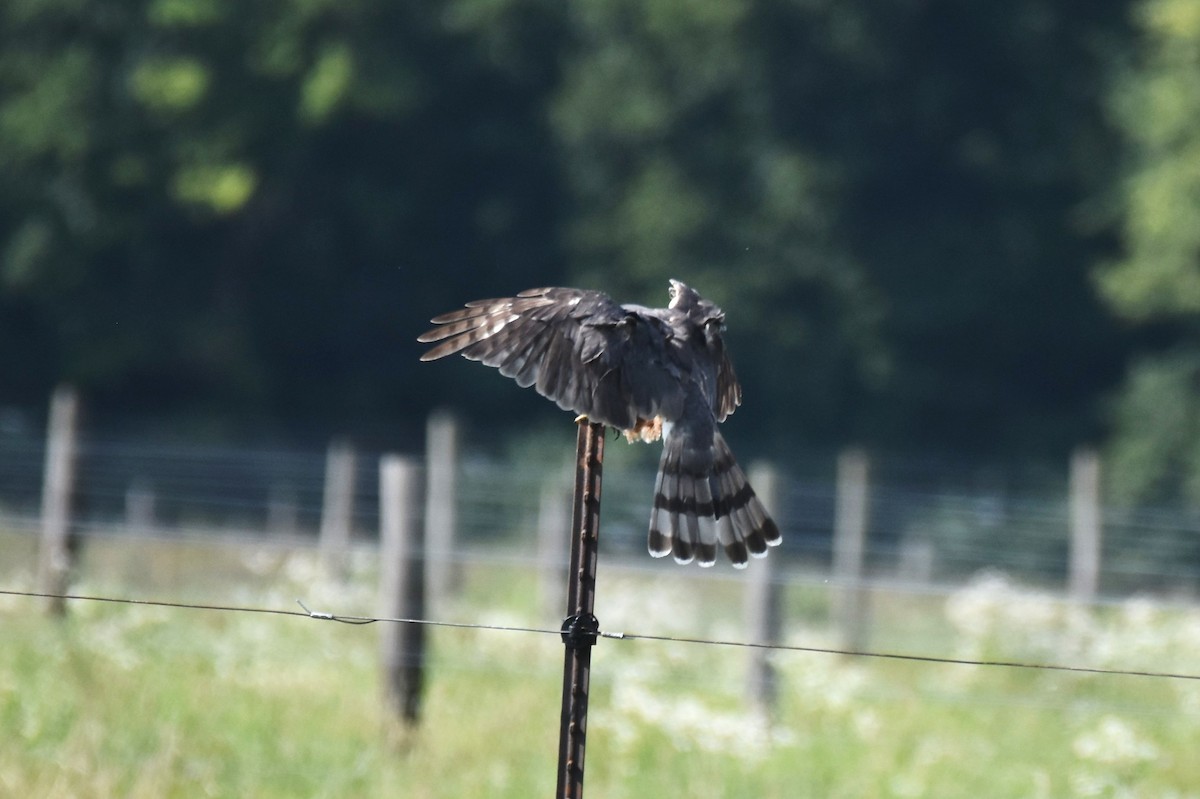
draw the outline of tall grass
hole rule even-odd
[[[42,618],[34,601],[0,596],[0,797],[528,797],[553,795],[563,648],[555,635],[435,628],[422,725],[413,731],[398,727],[382,700],[376,668],[376,630],[300,618],[74,602],[65,621]],[[586,782],[589,797],[1200,797],[1200,683],[1183,681],[849,658],[815,653],[777,652],[782,697],[772,722],[742,702],[744,651],[682,643],[603,639],[593,657]],[[1101,609],[1081,609],[990,574],[950,595],[877,598],[879,637],[892,649],[951,656],[1021,659],[1196,672],[1200,651],[1200,612],[1136,601]],[[606,570],[602,563],[596,610],[607,630],[739,638],[738,584],[719,580],[696,581],[695,571]],[[347,587],[326,583],[305,551],[242,550],[240,573],[226,550],[206,555],[197,548],[178,593],[224,603],[287,608],[298,595],[316,609],[369,613],[373,603],[369,562]],[[532,572],[517,567],[480,564],[468,570],[466,595],[438,615],[484,622],[547,624],[536,614]],[[144,584],[125,565],[124,542],[107,542],[89,554],[98,569],[79,592],[138,594],[171,592],[153,574],[175,555],[141,547]],[[836,643],[820,618],[821,592],[795,589],[788,602],[799,610],[786,633],[790,643],[819,646]],[[206,594],[201,579],[212,556],[226,577]],[[7,570],[9,588],[29,579],[21,569]]]

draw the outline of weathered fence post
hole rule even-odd
[[[583,794],[584,763],[589,692],[591,649],[598,637],[599,623],[594,614],[594,608],[605,425],[585,421],[578,423],[575,483],[572,516],[572,535],[566,620],[561,628],[565,651],[557,795],[561,799],[581,799]]]
[[[420,522],[420,469],[413,459],[390,455],[381,459],[380,468],[380,616],[384,618],[423,619],[425,610],[424,528]],[[412,724],[418,720],[423,679],[424,651],[424,624],[387,621],[381,625],[381,660],[386,700],[405,723]]]
[[[125,521],[127,532],[138,535],[148,535],[154,532],[156,524],[156,500],[152,485],[143,478],[134,478],[125,492]]]
[[[327,455],[319,544],[322,562],[327,575],[336,580],[344,580],[347,576],[352,533],[356,472],[356,459],[354,449],[345,441],[335,440],[330,444]]]
[[[777,695],[777,681],[774,667],[769,658],[769,652],[765,647],[779,643],[782,627],[782,588],[776,576],[779,553],[751,563],[745,587],[745,618],[750,642],[764,648],[750,648],[747,678],[747,691],[749,699],[766,719],[774,714]],[[776,471],[767,464],[756,464],[751,472],[750,479],[765,506],[779,522],[778,477]]]
[[[40,593],[51,595],[47,600],[46,609],[50,614],[60,616],[65,615],[65,600],[60,598],[68,589],[74,549],[71,530],[71,507],[78,450],[78,431],[79,399],[73,387],[61,386],[52,394],[44,468],[41,519],[41,536],[38,579]]]
[[[1070,463],[1069,500],[1070,512],[1069,592],[1073,599],[1084,602],[1094,599],[1098,589],[1101,562],[1102,540],[1101,479],[1100,457],[1093,449],[1078,449],[1072,455]]]
[[[835,586],[834,606],[836,619],[845,647],[852,650],[860,650],[866,647],[868,600],[864,579],[865,550],[869,523],[869,458],[861,449],[849,449],[839,455],[837,463],[837,478],[833,549],[833,571]]]
[[[564,534],[571,522],[570,489],[566,479],[556,470],[545,481],[541,489],[537,522],[537,557],[540,575],[540,594],[541,604],[548,616],[557,615],[562,609],[566,596],[561,577],[561,567],[568,553],[568,537]]]
[[[426,443],[426,508],[425,513],[428,580],[432,599],[435,603],[458,592],[461,584],[461,570],[456,559],[457,520],[456,516],[457,482],[459,459],[459,426],[456,418],[445,410],[433,412],[427,420]]]

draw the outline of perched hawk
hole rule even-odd
[[[496,368],[523,387],[531,386],[563,408],[625,432],[630,441],[663,439],[664,447],[657,476],[648,539],[649,553],[657,558],[671,553],[680,564],[696,560],[704,567],[714,564],[718,540],[735,567],[744,567],[750,555],[761,557],[782,539],[778,529],[749,484],[717,427],[741,402],[741,391],[723,343],[724,313],[682,282],[670,281],[670,305],[664,309],[618,304],[604,293],[568,288],[529,289],[511,298],[473,301],[461,309],[432,318],[435,328],[419,337],[419,342],[441,342],[421,356],[424,362],[456,353]]]

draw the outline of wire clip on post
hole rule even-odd
[[[592,646],[597,642],[599,635],[599,622],[596,616],[590,613],[571,615],[564,620],[561,630],[561,635],[564,645],[571,649],[581,649]]]

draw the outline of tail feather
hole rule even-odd
[[[650,521],[648,548],[652,556],[661,557],[671,554],[678,563],[687,563],[695,560],[702,566],[711,566],[715,561],[718,542],[734,567],[744,567],[750,557],[761,557],[781,540],[778,528],[750,486],[720,433],[714,430],[710,459],[706,468],[700,471],[694,453],[685,458],[682,436],[675,434],[664,435],[664,448],[655,485],[655,499]]]
[[[699,564],[706,567],[715,564],[716,558],[717,533],[714,525],[711,521],[713,504],[709,480],[703,476],[693,481],[695,497],[696,514],[689,517],[689,528],[694,540],[698,541],[697,558]]]
[[[665,502],[660,503],[659,498],[664,496],[664,476],[665,468],[661,465],[656,477],[654,492],[655,498],[651,513],[648,541],[648,549],[651,556],[658,558],[671,554],[672,548],[672,535],[667,523]]]
[[[732,504],[731,498],[738,496],[738,484],[735,473],[731,468],[714,474],[713,479],[719,486],[718,492],[723,498],[717,510],[720,519],[725,522],[728,538],[724,544],[727,554],[735,565],[744,566],[747,561],[747,554],[755,556],[759,555],[758,541],[746,532],[753,529],[753,524],[744,504]]]
[[[744,568],[748,562],[748,551],[744,540],[737,538],[731,519],[727,516],[723,516],[715,522],[720,542],[730,562],[737,568]]]

